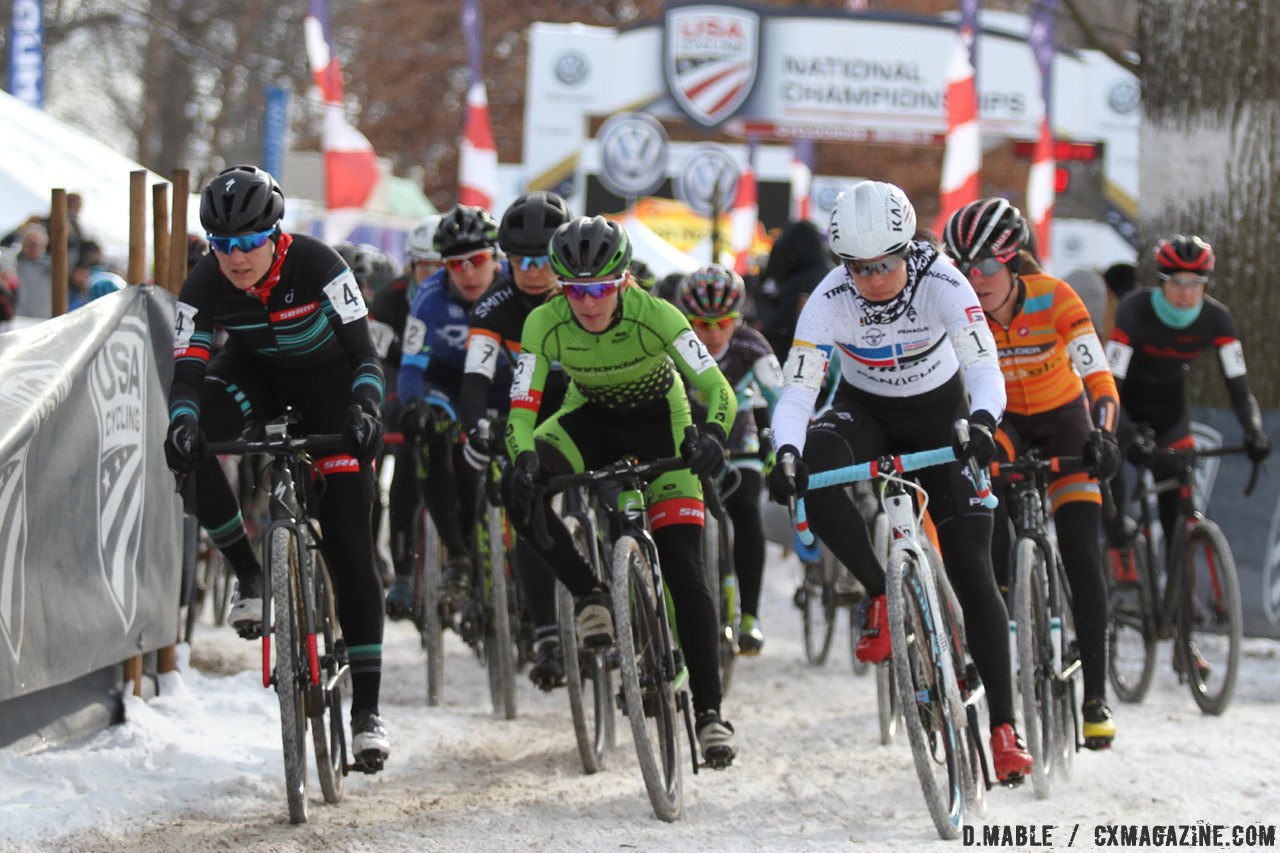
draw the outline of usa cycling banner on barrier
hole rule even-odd
[[[99,299],[69,314],[0,336],[0,701],[53,686],[172,643],[176,637],[181,543],[181,507],[161,451],[167,425],[167,391],[172,374],[173,297],[162,291],[140,285]]]

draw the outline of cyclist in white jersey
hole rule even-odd
[[[902,189],[890,184],[865,180],[839,196],[830,223],[831,249],[845,262],[826,275],[803,309],[784,371],[784,385],[771,421],[779,460],[790,454],[797,460],[794,481],[777,465],[768,478],[775,500],[805,492],[809,470],[828,470],[893,454],[926,450],[953,443],[953,421],[967,417],[972,436],[957,452],[985,467],[995,455],[994,434],[1007,399],[994,340],[971,284],[932,244],[914,240],[915,211]],[[993,764],[1001,781],[1017,782],[1029,772],[1032,760],[1014,727],[1007,634],[1008,614],[994,578],[990,552],[992,521],[958,463],[920,471],[946,568],[963,610],[970,648],[989,698]],[[852,499],[841,489],[823,489],[806,497],[811,528],[866,587],[870,600],[866,629],[855,650],[860,661],[881,662],[890,655],[884,572]],[[840,354],[841,376],[832,408],[810,426],[809,421],[832,353]]]

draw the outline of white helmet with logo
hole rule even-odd
[[[916,232],[916,216],[913,206],[902,189],[896,185],[875,181],[862,181],[839,195],[832,211],[829,227],[829,238],[832,251],[842,259],[863,260],[901,252],[908,247]]]
[[[434,236],[442,216],[437,215],[427,217],[418,223],[410,233],[406,246],[406,254],[410,261],[438,261],[442,259],[441,254],[434,248]]]

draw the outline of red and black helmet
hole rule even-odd
[[[1028,224],[1018,208],[1002,198],[987,198],[975,201],[956,211],[949,219],[944,230],[944,243],[947,254],[958,263],[967,265],[988,257],[994,257],[1007,264],[1030,239]]]
[[[1175,235],[1159,242],[1154,253],[1155,259],[1160,273],[1166,275],[1182,272],[1189,272],[1207,276],[1214,270],[1216,260],[1212,246],[1197,235]]]

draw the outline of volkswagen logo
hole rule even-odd
[[[735,198],[740,171],[738,163],[728,150],[721,146],[712,144],[699,147],[688,157],[675,179],[675,195],[697,213],[704,216],[711,215],[713,207],[713,193],[718,187],[720,211],[729,211]]]
[[[1115,84],[1109,91],[1107,95],[1107,103],[1113,111],[1122,115],[1131,113],[1139,107],[1141,95],[1138,85],[1134,82],[1126,80]]]
[[[562,54],[557,60],[554,67],[554,74],[557,80],[567,86],[576,86],[586,81],[590,73],[590,64],[586,55],[580,51],[570,50]]]
[[[611,117],[600,127],[597,137],[601,171],[599,176],[606,189],[618,196],[632,198],[648,195],[658,188],[666,177],[668,138],[661,124],[647,113],[622,113]]]

